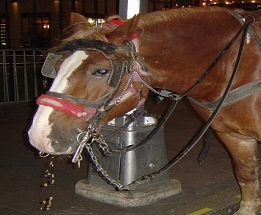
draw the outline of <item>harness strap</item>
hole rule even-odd
[[[205,78],[212,70],[222,58],[224,55],[231,47],[235,42],[237,39],[241,34],[244,30],[246,24],[247,25],[250,23],[245,23],[242,27],[230,41],[225,47],[218,55],[215,59],[205,71],[198,79],[192,86],[188,88],[184,94],[182,94],[182,97],[184,97],[188,96],[189,93]]]
[[[259,47],[261,50],[261,42],[260,38],[256,33],[252,26],[249,26],[248,32],[253,39]],[[245,17],[241,14],[237,12],[233,12],[234,17],[239,21],[239,23],[243,26],[246,21],[246,17]],[[255,20],[255,18],[251,16],[254,20]],[[249,17],[248,15],[247,17]]]
[[[238,102],[257,92],[261,90],[261,80],[257,80],[252,82],[251,82],[235,89],[229,92],[228,96],[227,97],[222,106],[222,108],[229,106]],[[199,102],[193,98],[192,97],[188,97],[190,101],[197,105],[209,110],[209,111],[213,111],[217,106],[219,103],[221,99],[222,98],[219,98],[213,102],[209,103],[203,103]]]
[[[251,82],[235,89],[230,92],[229,93],[227,98],[222,107],[223,108],[238,102],[257,92],[261,90],[261,80],[258,80]],[[220,97],[216,100],[210,103],[202,103],[191,97],[188,97],[190,101],[197,105],[209,110],[209,111],[213,111],[216,107],[221,99]],[[249,24],[247,33],[250,35],[259,47],[261,50],[261,42],[260,38],[256,33],[251,25],[250,26]],[[241,14],[236,12],[232,12],[233,16],[237,19],[239,23],[243,26],[246,24],[246,18],[248,17],[245,17]],[[252,17],[253,19],[251,23],[255,22],[256,21],[254,17]]]

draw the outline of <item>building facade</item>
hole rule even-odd
[[[118,8],[119,0],[0,0],[0,48],[16,48],[23,47],[46,48],[50,47],[60,36],[62,30],[69,25],[70,12],[78,12],[90,18],[96,19],[106,17],[106,16],[118,13]]]
[[[70,12],[77,12],[85,15],[90,23],[96,22],[110,15],[114,15],[119,13],[119,2],[122,0],[0,0],[0,49],[25,47],[36,48],[50,48],[60,37],[63,29],[69,26]],[[148,0],[148,12],[159,10],[181,7],[199,6],[213,4],[223,4],[240,3],[241,6],[243,2],[245,6],[258,8],[261,0],[179,0]]]

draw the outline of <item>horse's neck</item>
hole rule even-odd
[[[241,26],[238,22],[229,12],[213,11],[213,13],[199,13],[189,19],[181,17],[179,19],[175,18],[166,22],[159,23],[159,22],[154,25],[144,25],[142,34],[140,38],[140,52],[152,73],[151,82],[154,87],[167,89],[181,93],[185,91],[194,83],[213,61]]]

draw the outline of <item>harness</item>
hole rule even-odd
[[[160,93],[152,88],[141,78],[149,75],[142,61],[139,59],[143,59],[135,52],[135,58],[132,57],[126,62],[119,67],[115,67],[116,62],[111,62],[113,71],[112,74],[117,73],[117,77],[120,77],[116,83],[109,81],[108,85],[113,83],[114,91],[106,97],[102,107],[99,102],[94,102],[99,106],[98,111],[93,120],[101,119],[110,108],[110,103],[112,107],[118,104],[116,103],[111,104],[111,100],[119,87],[122,77],[130,71],[131,71],[131,78],[127,81],[137,80],[143,83],[147,87],[156,93],[163,97],[171,98],[172,103],[167,113],[163,118],[163,121],[159,123],[159,127],[165,122],[176,106],[179,100],[188,95],[190,91],[194,89],[206,76],[214,67],[234,43],[242,33],[242,36],[234,69],[231,76],[228,84],[223,95],[219,100],[211,116],[203,127],[182,152],[175,157],[165,166],[159,170],[136,180],[130,184],[125,186],[112,179],[102,167],[97,160],[96,156],[93,152],[91,144],[94,143],[98,143],[99,148],[107,155],[111,155],[114,151],[120,153],[132,150],[135,148],[139,147],[145,143],[147,139],[151,138],[151,134],[138,144],[127,148],[111,150],[108,147],[102,136],[95,131],[97,124],[91,124],[87,129],[87,130],[80,133],[77,138],[79,145],[72,160],[74,162],[81,162],[81,154],[84,148],[86,148],[96,169],[106,181],[113,185],[117,190],[132,190],[138,185],[146,182],[162,174],[173,166],[187,154],[199,140],[202,137],[213,121],[226,100],[229,96],[231,87],[239,66],[245,40],[247,36],[250,25],[256,20],[244,23],[243,26],[226,46],[209,67],[193,85],[182,95],[173,93],[171,92],[167,94]],[[81,49],[86,51],[90,50],[94,50],[102,53],[104,51],[106,55],[111,53],[106,53],[108,49],[114,52],[118,48],[104,42],[98,42],[100,47],[91,47],[89,46],[95,42],[76,41],[71,44],[66,44],[58,50],[69,51],[63,47],[70,45],[74,47],[71,51],[79,50],[77,45],[81,45]],[[63,95],[51,94],[51,96],[56,96],[59,100],[62,99]],[[54,72],[48,74],[44,71],[50,71],[43,69],[42,74],[52,76]],[[65,100],[71,99],[75,102],[74,97],[69,96],[69,98],[65,95]],[[89,106],[88,101],[76,101]],[[130,86],[128,82],[124,90],[125,91]],[[153,133],[159,128],[155,128],[152,132]],[[94,104],[92,108],[97,108]],[[51,59],[59,59],[55,57]],[[122,95],[126,93],[122,91]],[[256,84],[259,85],[260,81]],[[108,79],[112,80],[113,78]]]
[[[223,102],[222,107],[223,108],[229,106],[238,102],[257,92],[261,90],[261,80],[256,80],[241,86],[229,92],[227,97],[225,101]],[[202,103],[191,97],[188,97],[191,102],[206,109],[210,111],[212,111],[216,108],[219,103],[221,99],[222,98],[219,98],[212,102],[208,103]],[[256,33],[251,25],[249,25],[246,37],[249,35],[255,42],[261,50],[261,42],[260,38]],[[244,26],[247,21],[247,17],[252,19],[251,23],[260,20],[255,20],[255,18],[251,16],[248,16],[244,17],[240,14],[235,12],[233,12],[233,16],[237,19],[242,26]]]

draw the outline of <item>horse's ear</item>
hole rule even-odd
[[[87,23],[87,21],[86,17],[85,17],[82,15],[78,13],[72,12],[70,14],[70,24],[72,25],[80,23]]]
[[[86,18],[82,15],[78,13],[72,12],[70,14],[70,25],[67,29],[67,34],[70,35],[77,32],[86,31],[86,29],[90,28],[91,26],[88,22]]]
[[[107,34],[106,36],[109,42],[116,45],[121,45],[130,40],[131,36],[135,33],[136,33],[138,21],[139,21],[139,15],[136,15],[128,21],[122,25],[118,27],[113,31]]]

